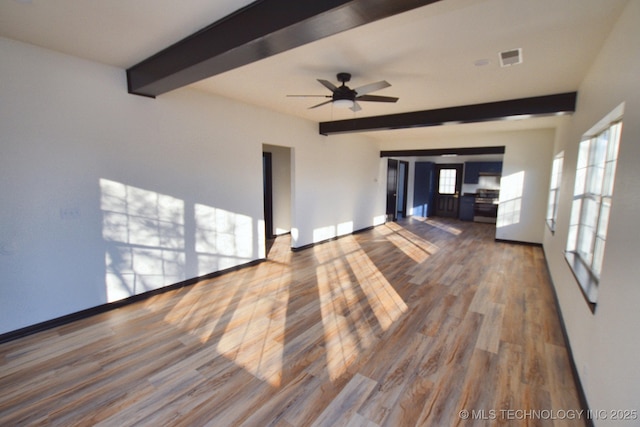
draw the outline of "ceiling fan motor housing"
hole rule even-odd
[[[345,83],[351,81],[351,73],[341,72],[337,74],[337,80],[341,82],[342,86],[338,87],[333,93],[333,101],[342,100],[347,100],[354,101],[357,95],[356,91],[349,88]]]
[[[351,89],[344,85],[339,87],[333,92],[333,99],[334,101],[339,100],[348,100],[355,101],[355,99],[357,95],[356,91]]]

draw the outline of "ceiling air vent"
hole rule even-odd
[[[501,52],[500,53],[500,62],[502,67],[505,67],[513,65],[522,63],[522,48],[515,49]]]

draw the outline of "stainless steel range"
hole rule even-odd
[[[499,200],[499,190],[489,189],[477,189],[474,205],[474,222],[496,223],[497,217],[497,212]]]

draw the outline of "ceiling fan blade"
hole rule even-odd
[[[309,109],[313,109],[319,107],[323,105],[329,104],[329,103],[333,102],[332,98],[331,100],[326,101],[319,104],[315,105],[311,107],[309,107]]]
[[[391,84],[386,81],[383,80],[378,82],[365,85],[354,89],[360,97],[360,95],[365,95],[372,92],[386,88],[391,86]]]
[[[332,96],[330,95],[286,95],[286,97],[304,97],[302,98],[315,97],[332,98]]]
[[[354,112],[360,111],[362,109],[360,105],[356,102],[354,102],[354,104],[350,109]]]
[[[382,96],[370,95],[365,95],[361,96],[357,96],[355,100],[362,101],[383,102],[397,102],[399,98],[395,97]]]
[[[317,81],[321,83],[324,86],[333,92],[338,89],[335,85],[330,82],[326,80],[321,79],[317,79]]]

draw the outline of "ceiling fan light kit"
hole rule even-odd
[[[333,103],[334,107],[343,109],[347,108],[351,108],[353,107],[355,103],[353,100],[347,99],[334,99]]]

